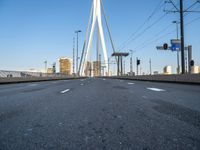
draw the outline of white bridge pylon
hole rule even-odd
[[[102,19],[101,4],[101,0],[93,0],[93,7],[92,5],[91,13],[89,21],[88,27],[84,44],[82,58],[79,69],[79,74],[82,76],[84,76],[84,71],[87,63],[88,57],[89,59],[89,54],[91,54],[91,49],[93,41],[95,29],[97,29],[97,37],[99,38],[100,42],[103,52],[105,67],[106,67],[105,70],[108,74],[108,57],[107,50],[105,42],[104,33],[102,23]],[[88,38],[88,33],[90,33],[89,36]]]

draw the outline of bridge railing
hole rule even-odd
[[[69,75],[63,75],[59,73],[51,74],[44,73],[38,72],[34,72],[18,71],[10,71],[0,70],[0,78],[19,78],[17,77],[22,78],[30,77],[28,78],[33,77],[73,77]]]

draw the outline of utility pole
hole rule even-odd
[[[150,66],[150,75],[152,75],[152,65],[151,58],[149,62]]]
[[[76,63],[76,72],[79,77],[78,71],[79,67],[78,69],[79,64],[78,60],[79,62],[79,52],[78,48],[79,44],[78,42],[79,38],[79,33],[83,32],[81,30],[77,30],[77,31],[74,32],[77,34],[77,50]]]
[[[73,36],[73,74],[75,74],[75,38]]]
[[[137,57],[137,65],[136,63],[137,67],[137,72],[136,70],[137,73],[137,77],[139,74],[138,75],[138,70],[139,62],[138,64],[139,61]]]
[[[108,76],[110,76],[110,58],[108,58]]]
[[[180,60],[179,62],[180,56],[179,55],[180,49],[177,49],[177,74],[180,74]],[[171,22],[175,24],[176,24],[177,38],[178,41],[179,39],[179,23],[181,22],[176,21]]]
[[[102,73],[101,70],[102,72],[101,67],[101,54],[99,54],[99,76],[102,76]]]
[[[176,13],[176,12],[180,13],[180,26],[181,38],[180,36],[181,40],[181,62],[182,72],[180,73],[184,74],[186,73],[185,62],[185,48],[184,33],[184,13],[187,12],[200,12],[200,11],[191,11],[190,9],[196,5],[198,3],[200,3],[200,0],[196,0],[196,2],[195,2],[190,6],[186,9],[184,9],[183,0],[178,1],[180,2],[180,8],[177,7],[172,0],[169,0],[168,3],[171,3],[176,10],[169,10],[165,11],[169,13],[169,12]]]
[[[191,75],[192,68],[191,64],[192,60],[192,46],[190,46],[192,45],[188,46],[188,60],[189,72]]]
[[[188,71],[188,61],[187,54],[185,54],[185,68],[186,68],[185,72],[187,75]]]
[[[126,61],[124,59],[124,76],[126,73]]]
[[[44,61],[45,67],[45,73],[47,73],[47,61]]]
[[[184,17],[183,4],[183,0],[180,0],[180,22],[181,36],[181,55],[182,69],[182,74],[185,74],[185,59],[184,61],[185,57],[185,53],[184,48],[185,50],[184,45],[185,45],[184,42]]]
[[[131,55],[130,60],[130,72],[132,75],[133,71],[133,50],[130,50]]]

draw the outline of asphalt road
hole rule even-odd
[[[84,80],[54,81],[48,82],[0,85],[0,150],[95,150],[188,150],[200,150],[200,86],[177,84],[158,83],[137,81],[126,81],[110,79],[86,79]]]

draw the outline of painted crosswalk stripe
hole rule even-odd
[[[156,88],[146,88],[149,90],[158,92],[162,92],[167,91],[162,89]]]
[[[61,94],[63,94],[70,91],[70,89],[65,89],[67,90],[61,91]]]

